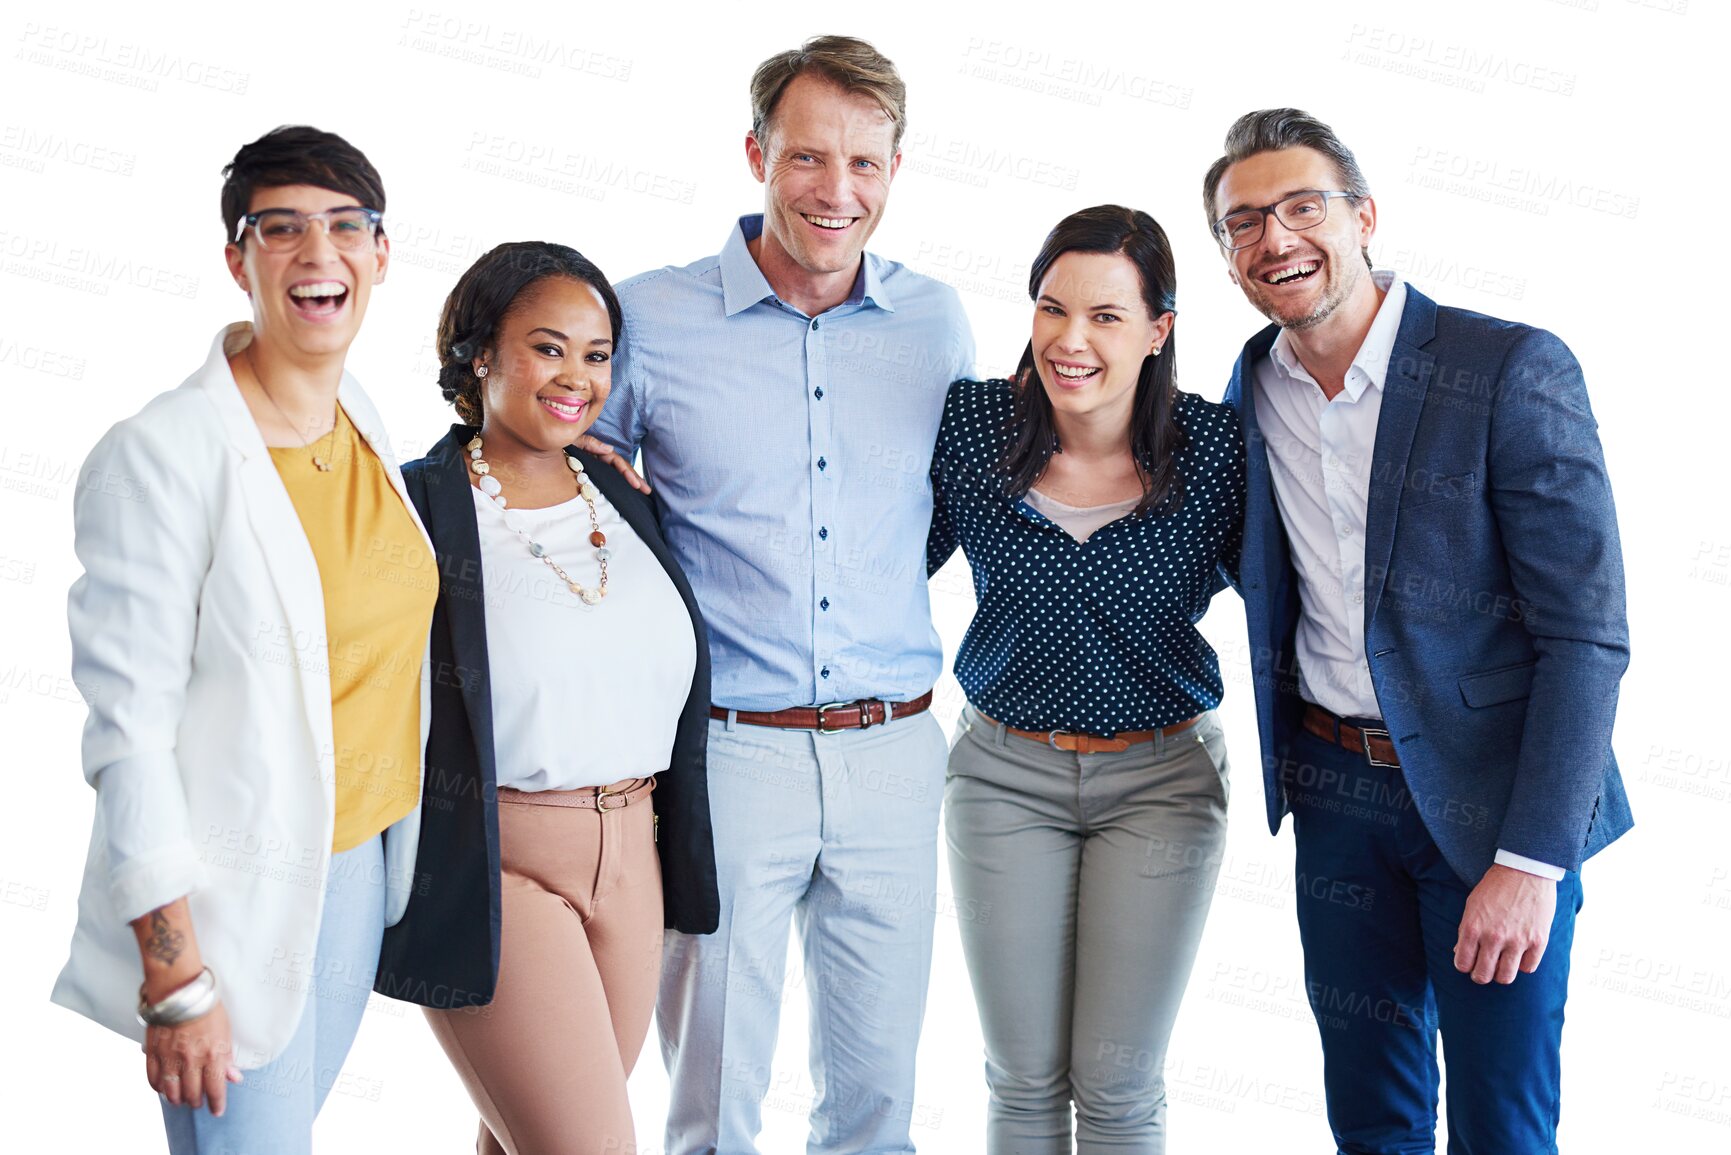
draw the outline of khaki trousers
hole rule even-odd
[[[606,789],[629,790],[629,805],[603,813],[567,805],[572,795],[593,795],[594,791],[499,792],[502,905],[500,965],[494,1000],[488,1006],[425,1012],[433,1030],[483,1116],[476,1149],[484,1155],[627,1155],[636,1149],[626,1084],[647,1033],[656,997],[662,946],[663,909],[650,794],[652,780],[628,780]]]

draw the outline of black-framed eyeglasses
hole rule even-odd
[[[1237,251],[1258,244],[1264,235],[1267,217],[1272,213],[1286,229],[1300,231],[1318,226],[1327,218],[1329,201],[1338,198],[1353,200],[1364,199],[1348,192],[1321,190],[1302,190],[1269,205],[1230,213],[1214,222],[1212,228],[1218,243],[1228,251]]]
[[[234,240],[238,245],[250,228],[263,250],[274,252],[283,252],[297,250],[305,239],[314,220],[321,223],[331,244],[341,250],[357,250],[370,246],[375,240],[382,223],[382,211],[360,206],[343,206],[319,212],[305,213],[291,209],[268,209],[245,215],[238,224]]]

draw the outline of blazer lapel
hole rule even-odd
[[[449,672],[459,686],[476,743],[484,781],[494,781],[494,752],[486,630],[484,576],[478,526],[464,447],[476,432],[472,427],[456,425],[429,452],[430,470],[426,473],[429,528],[435,541],[442,590],[456,670]]]
[[[1365,537],[1365,588],[1364,629],[1367,637],[1386,583],[1400,502],[1415,434],[1434,368],[1434,357],[1423,349],[1435,333],[1436,305],[1409,285],[1407,301],[1386,376],[1372,459]]]
[[[1234,369],[1228,397],[1236,400],[1246,445],[1246,513],[1239,581],[1253,580],[1265,595],[1272,590],[1286,563],[1285,539],[1276,504],[1266,446],[1260,427],[1256,406],[1255,366],[1271,346],[1279,330],[1271,325],[1248,341]],[[1265,599],[1258,599],[1258,605],[1266,604]]]
[[[242,330],[250,336],[250,325],[244,322],[229,326],[219,337],[201,374],[201,383],[218,411],[231,445],[240,457],[237,474],[250,525],[263,556],[283,610],[283,624],[295,661],[303,708],[321,763],[321,777],[329,796],[333,791],[334,744],[330,711],[331,691],[324,655],[298,652],[303,639],[313,642],[326,637],[325,608],[317,562],[293,504],[228,365],[228,346],[240,347]]]

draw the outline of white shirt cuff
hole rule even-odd
[[[1561,881],[1567,872],[1562,868],[1509,852],[1499,848],[1495,853],[1494,860],[1495,864],[1505,866],[1554,881]]]

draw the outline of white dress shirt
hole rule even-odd
[[[1298,576],[1302,610],[1295,637],[1300,696],[1342,717],[1382,718],[1365,651],[1365,541],[1371,470],[1384,387],[1407,296],[1405,282],[1393,271],[1375,270],[1371,276],[1386,295],[1345,377],[1343,390],[1330,400],[1300,361],[1285,329],[1254,368],[1256,416],[1265,440],[1275,495]],[[1553,879],[1563,878],[1562,869],[1498,849],[1495,862]]]
[[[583,789],[667,770],[675,733],[695,673],[696,641],[690,615],[674,584],[649,548],[604,496],[596,495],[597,519],[610,551],[608,593],[598,605],[586,606],[541,559],[535,557],[511,526],[520,525],[574,580],[591,589],[600,580],[587,505],[580,497],[545,509],[503,509],[473,489],[484,576],[486,632],[498,786],[530,791]]]

